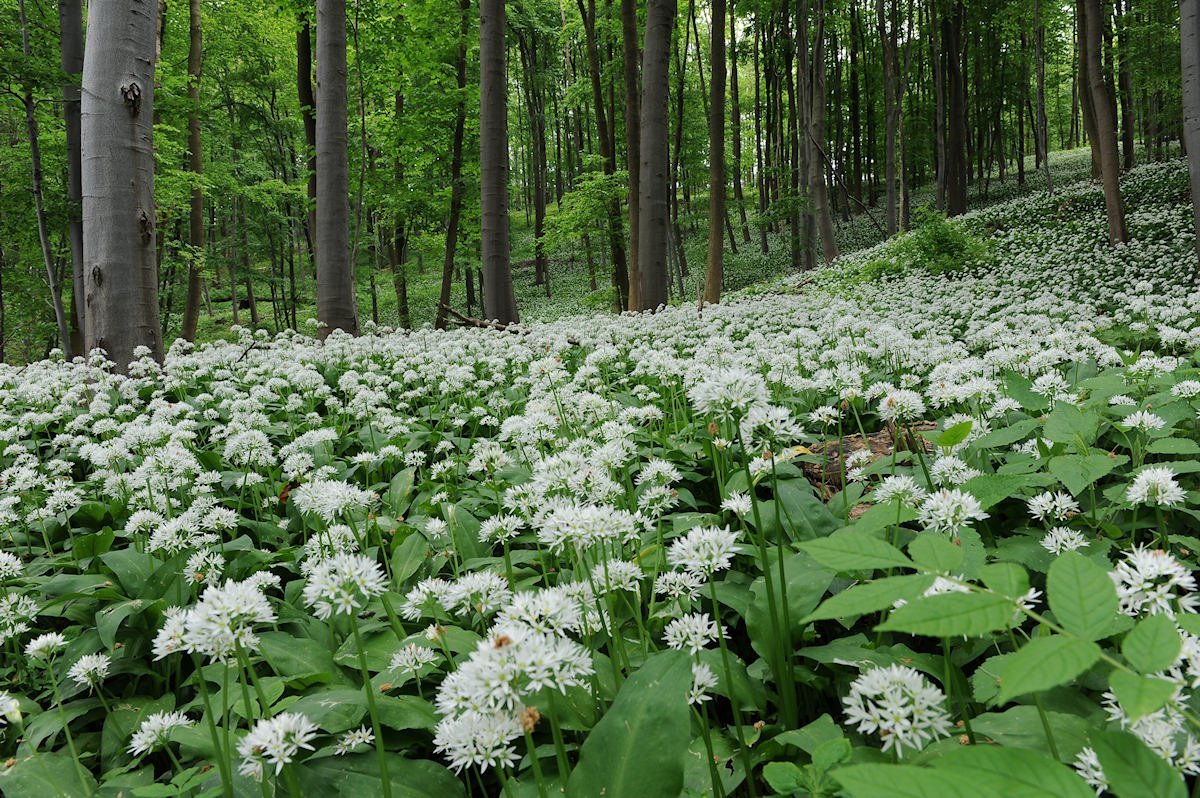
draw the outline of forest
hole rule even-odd
[[[186,0],[0,0],[0,795],[4,798],[485,798],[894,798],[898,796],[1185,798],[1200,788],[1200,0]]]

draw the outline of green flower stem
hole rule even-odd
[[[225,756],[220,755],[222,748],[221,741],[215,722],[206,678],[203,673],[201,660],[196,656],[196,675],[204,708],[204,715],[208,725],[217,760],[217,764],[221,778],[224,798],[232,798],[233,792],[230,765],[231,760],[226,737]]]
[[[57,678],[54,670],[52,658],[47,664],[47,672],[50,679],[54,701],[60,717],[68,747],[78,772],[82,785],[86,785],[88,781],[88,773],[81,763],[75,743],[71,732],[69,723],[64,715]]]
[[[537,748],[530,730],[525,728],[524,734],[528,755],[529,755],[540,798],[548,798],[545,782],[537,752]]]
[[[700,702],[702,713],[693,709],[693,713],[699,722],[701,733],[705,747],[713,794],[717,798],[722,798],[725,794],[716,763],[715,751],[712,742],[706,703]]]
[[[351,628],[355,643],[370,717],[375,738],[375,746],[379,760],[380,774],[383,798],[392,798],[392,787],[388,770],[385,747],[383,742],[381,725],[379,721],[374,690],[369,669],[367,663],[363,641],[355,618],[351,618]]]
[[[756,798],[757,792],[753,777],[753,764],[750,759],[749,749],[745,741],[741,712],[735,695],[734,684],[727,645],[721,627],[719,607],[716,594],[715,582],[710,575],[709,583],[714,621],[717,627],[717,637],[723,666],[725,673],[725,683],[729,691],[735,731],[743,764],[746,774],[746,784],[751,798]]]

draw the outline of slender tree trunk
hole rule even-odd
[[[962,66],[962,32],[965,10],[961,2],[957,2],[942,16],[942,55],[945,66],[945,87],[947,96],[946,175],[946,207],[948,215],[953,216],[966,212],[967,158],[966,148],[967,136],[966,88]]]
[[[139,347],[147,347],[154,358],[162,360],[163,351],[159,314],[155,234],[153,131],[152,120],[158,7],[156,0],[92,0],[89,11],[88,46],[85,51],[81,108],[82,169],[81,174],[85,277],[85,349],[103,348],[120,372],[127,368]]]
[[[641,110],[639,264],[638,310],[654,309],[667,302],[668,276],[668,230],[669,218],[668,195],[668,102],[670,53],[677,8],[675,0],[648,0],[642,71],[642,106]]]
[[[459,43],[455,61],[458,97],[451,149],[451,193],[445,244],[440,297],[435,319],[436,329],[444,329],[447,321],[445,307],[449,306],[461,213],[465,191],[462,178],[464,137],[466,114],[467,60],[467,40],[471,9],[471,0],[459,0],[460,20]]]
[[[836,237],[823,158],[826,123],[826,75],[824,49],[825,45],[825,0],[816,0],[814,10],[817,20],[816,30],[812,45],[808,138],[811,152],[809,156],[808,182],[812,201],[813,215],[821,239],[823,255],[827,263],[836,260],[840,255]]]
[[[755,97],[754,106],[756,184],[758,195],[758,222],[760,249],[763,255],[769,254],[768,230],[765,219],[768,203],[768,188],[764,150],[762,117],[763,113],[762,103],[760,51],[761,35],[760,9],[756,6],[754,13],[754,47],[753,52]]]
[[[743,156],[740,99],[739,92],[737,26],[736,15],[731,7],[729,14],[730,32],[729,50],[730,62],[730,123],[732,136],[733,176],[734,199],[737,205],[744,244],[751,244],[751,235],[747,216],[743,185],[743,177],[742,160]]]
[[[480,10],[481,24],[480,53],[480,121],[481,245],[484,280],[484,305],[486,318],[502,323],[518,322],[510,262],[508,173],[507,93],[505,36],[506,32],[504,0],[481,0]]]
[[[180,334],[185,340],[194,341],[199,317],[201,298],[201,270],[205,249],[204,203],[202,182],[203,166],[200,113],[200,84],[202,65],[202,37],[201,0],[189,0],[188,102],[188,133],[189,167],[193,182],[190,200],[189,217],[189,238],[190,252],[186,298]]]
[[[350,231],[347,102],[347,49],[345,0],[317,0],[317,117],[316,121],[317,185],[316,232],[317,313],[322,337],[338,329],[353,335],[358,335],[355,271],[350,252]]]
[[[1121,117],[1122,169],[1126,171],[1133,169],[1136,164],[1135,139],[1135,111],[1133,97],[1133,80],[1131,60],[1132,45],[1130,37],[1128,13],[1122,8],[1122,0],[1115,0],[1117,36],[1120,44],[1116,49],[1118,60],[1118,84],[1120,100]]]
[[[1048,190],[1053,191],[1053,183],[1048,162],[1049,144],[1048,120],[1046,111],[1045,90],[1045,28],[1041,14],[1041,0],[1034,0],[1035,59],[1037,90],[1036,134],[1038,141],[1037,149],[1040,153],[1041,164],[1045,177]]]
[[[628,211],[630,240],[628,274],[630,307],[636,306],[638,281],[639,216],[640,124],[640,77],[639,73],[640,55],[638,43],[638,0],[621,0],[624,90],[625,94],[624,112],[625,116],[626,162],[628,177]]]
[[[898,229],[898,195],[896,182],[897,146],[897,132],[900,115],[899,80],[899,61],[897,51],[898,30],[895,15],[895,0],[888,6],[887,0],[876,0],[877,25],[882,47],[885,125],[885,149],[886,221],[888,236],[894,235]]]
[[[1180,8],[1183,117],[1183,137],[1186,147],[1189,170],[1197,255],[1200,260],[1200,0],[1181,0]]]
[[[726,0],[711,0],[711,39],[710,48],[712,73],[710,87],[709,142],[709,200],[707,256],[704,302],[719,303],[723,285],[723,225],[726,210],[725,151],[725,116],[726,58],[725,40]]]
[[[83,67],[84,54],[81,0],[61,0],[58,4],[60,25],[60,66],[67,79],[63,85],[63,103],[67,156],[67,210],[72,262],[71,335],[73,353],[79,354],[83,344],[84,314],[84,281],[81,172],[80,125],[80,89],[79,82]]]
[[[1124,208],[1119,186],[1120,165],[1112,88],[1106,80],[1102,64],[1103,40],[1103,13],[1102,0],[1084,0],[1088,38],[1088,75],[1091,88],[1101,160],[1101,168],[1109,230],[1110,243],[1127,242],[1128,236],[1125,221]]]
[[[305,135],[307,166],[307,191],[308,199],[304,235],[311,261],[314,257],[314,237],[316,233],[316,221],[315,212],[317,192],[316,175],[316,106],[312,78],[313,64],[310,10],[305,10],[300,15],[300,23],[297,33],[297,93],[303,119]]]
[[[1097,125],[1093,93],[1091,89],[1089,54],[1091,47],[1091,38],[1085,8],[1085,0],[1076,0],[1076,18],[1078,62],[1077,70],[1084,131],[1090,144],[1092,173],[1093,180],[1102,176],[1100,142]]]
[[[596,32],[596,12],[594,0],[576,0],[584,24],[586,48],[599,148],[604,174],[615,175],[615,153],[612,145],[613,139],[609,124],[610,117],[605,110]],[[630,289],[628,268],[619,200],[614,198],[608,205],[608,232],[613,268],[613,284],[616,294],[616,310],[633,309],[629,302]]]
[[[22,101],[25,115],[26,129],[29,139],[32,187],[38,236],[48,283],[61,348],[69,359],[72,355],[71,337],[62,299],[61,280],[54,260],[49,238],[48,224],[43,200],[42,169],[39,132],[31,86],[27,82],[23,88]],[[18,0],[18,9],[24,59],[28,62],[32,58],[28,22],[25,7],[25,0]]]

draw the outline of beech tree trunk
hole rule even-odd
[[[876,0],[877,27],[882,45],[885,129],[886,224],[888,236],[894,235],[898,229],[898,214],[899,204],[897,186],[897,132],[900,118],[899,65],[897,38],[898,34],[894,0],[889,7],[886,0]]]
[[[81,215],[82,191],[81,187],[80,110],[80,78],[83,68],[84,53],[81,0],[61,0],[58,4],[60,28],[60,66],[67,79],[63,85],[63,103],[67,156],[67,213],[72,262],[71,335],[73,353],[79,354],[83,345],[84,307],[83,229]]]
[[[947,100],[946,166],[945,171],[946,195],[946,211],[949,216],[955,216],[966,212],[967,160],[966,148],[967,132],[966,86],[962,66],[962,32],[965,10],[961,2],[957,3],[942,16],[942,53],[945,71],[944,83]]]
[[[825,174],[824,149],[821,144],[825,139],[826,117],[826,75],[824,55],[825,21],[825,0],[818,0],[814,10],[817,18],[816,31],[812,46],[808,135],[811,154],[808,159],[808,180],[815,222],[820,235],[823,256],[828,263],[839,257],[829,192]]]
[[[480,48],[480,122],[481,250],[484,279],[484,315],[490,320],[506,323],[518,322],[510,262],[508,174],[507,84],[505,68],[506,54],[506,20],[503,0],[480,0],[481,29]]]
[[[191,255],[188,272],[187,293],[180,335],[189,342],[195,339],[201,300],[201,269],[205,247],[204,204],[202,185],[203,161],[201,145],[200,98],[200,81],[202,65],[202,39],[201,0],[189,0],[189,43],[188,64],[189,86],[188,134],[189,168],[193,175],[193,184],[190,200],[189,223],[189,240]]]
[[[338,329],[354,336],[359,332],[356,299],[355,273],[350,251],[350,227],[347,107],[347,49],[345,0],[317,0],[317,76],[316,99],[318,111],[316,121],[317,193],[315,250],[317,289],[317,318],[322,323],[321,338]]]
[[[305,10],[300,15],[300,23],[297,33],[297,93],[303,119],[306,145],[308,207],[304,232],[310,259],[314,257],[314,239],[316,226],[315,207],[317,193],[316,180],[316,123],[315,110],[316,106],[312,78],[313,63],[312,50],[311,19],[309,11]]]
[[[1035,60],[1037,91],[1036,135],[1040,154],[1040,161],[1045,177],[1048,190],[1054,190],[1048,161],[1049,145],[1048,122],[1045,97],[1045,29],[1041,15],[1041,0],[1035,0],[1034,5],[1035,47]]]
[[[1088,75],[1095,117],[1110,243],[1125,242],[1129,240],[1125,222],[1124,209],[1119,187],[1119,179],[1121,164],[1118,148],[1113,88],[1106,79],[1103,63],[1103,37],[1104,13],[1101,0],[1084,0],[1088,41],[1087,54]]]
[[[1200,0],[1181,0],[1180,8],[1181,20],[1181,52],[1183,115],[1183,135],[1187,151],[1197,253],[1200,260]]]
[[[648,0],[646,31],[643,50],[640,165],[639,284],[637,294],[639,310],[654,309],[667,302],[668,282],[669,203],[668,102],[670,50],[677,9],[676,0]]]
[[[621,0],[623,60],[623,73],[625,96],[624,114],[625,118],[626,162],[628,177],[628,208],[630,243],[628,265],[629,303],[632,307],[637,302],[639,227],[640,111],[640,101],[639,70],[640,54],[638,43],[638,0]]]
[[[439,306],[436,312],[435,325],[436,329],[444,329],[447,321],[445,307],[449,306],[455,258],[458,241],[458,231],[465,191],[462,179],[464,137],[466,116],[467,60],[467,40],[471,0],[460,0],[460,35],[455,64],[458,92],[458,98],[451,149],[451,193],[446,238]]]
[[[707,253],[704,302],[715,303],[720,301],[723,285],[724,226],[726,209],[725,152],[725,104],[726,70],[725,31],[726,0],[711,0],[711,66],[709,132],[709,197]]]
[[[125,371],[139,347],[147,347],[155,358],[161,360],[163,351],[159,314],[154,192],[153,119],[154,70],[158,8],[157,0],[92,0],[89,10],[88,45],[85,51],[81,107],[81,175],[85,284],[85,347],[104,349],[119,371]]]

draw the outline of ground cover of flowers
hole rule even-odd
[[[1104,244],[1103,199],[1090,185],[1022,199],[962,221],[989,235],[996,265],[936,277],[916,269],[863,283],[854,268],[879,253],[856,254],[803,288],[649,316],[571,318],[510,333],[480,330],[331,337],[322,344],[296,334],[172,351],[163,366],[141,361],[118,377],[98,358],[0,369],[0,673],[4,796],[653,796],[760,795],[1182,796],[1200,769],[1200,596],[1196,592],[1200,296],[1193,278],[1185,167],[1173,163],[1136,170],[1125,183],[1135,243],[1112,252]]]

